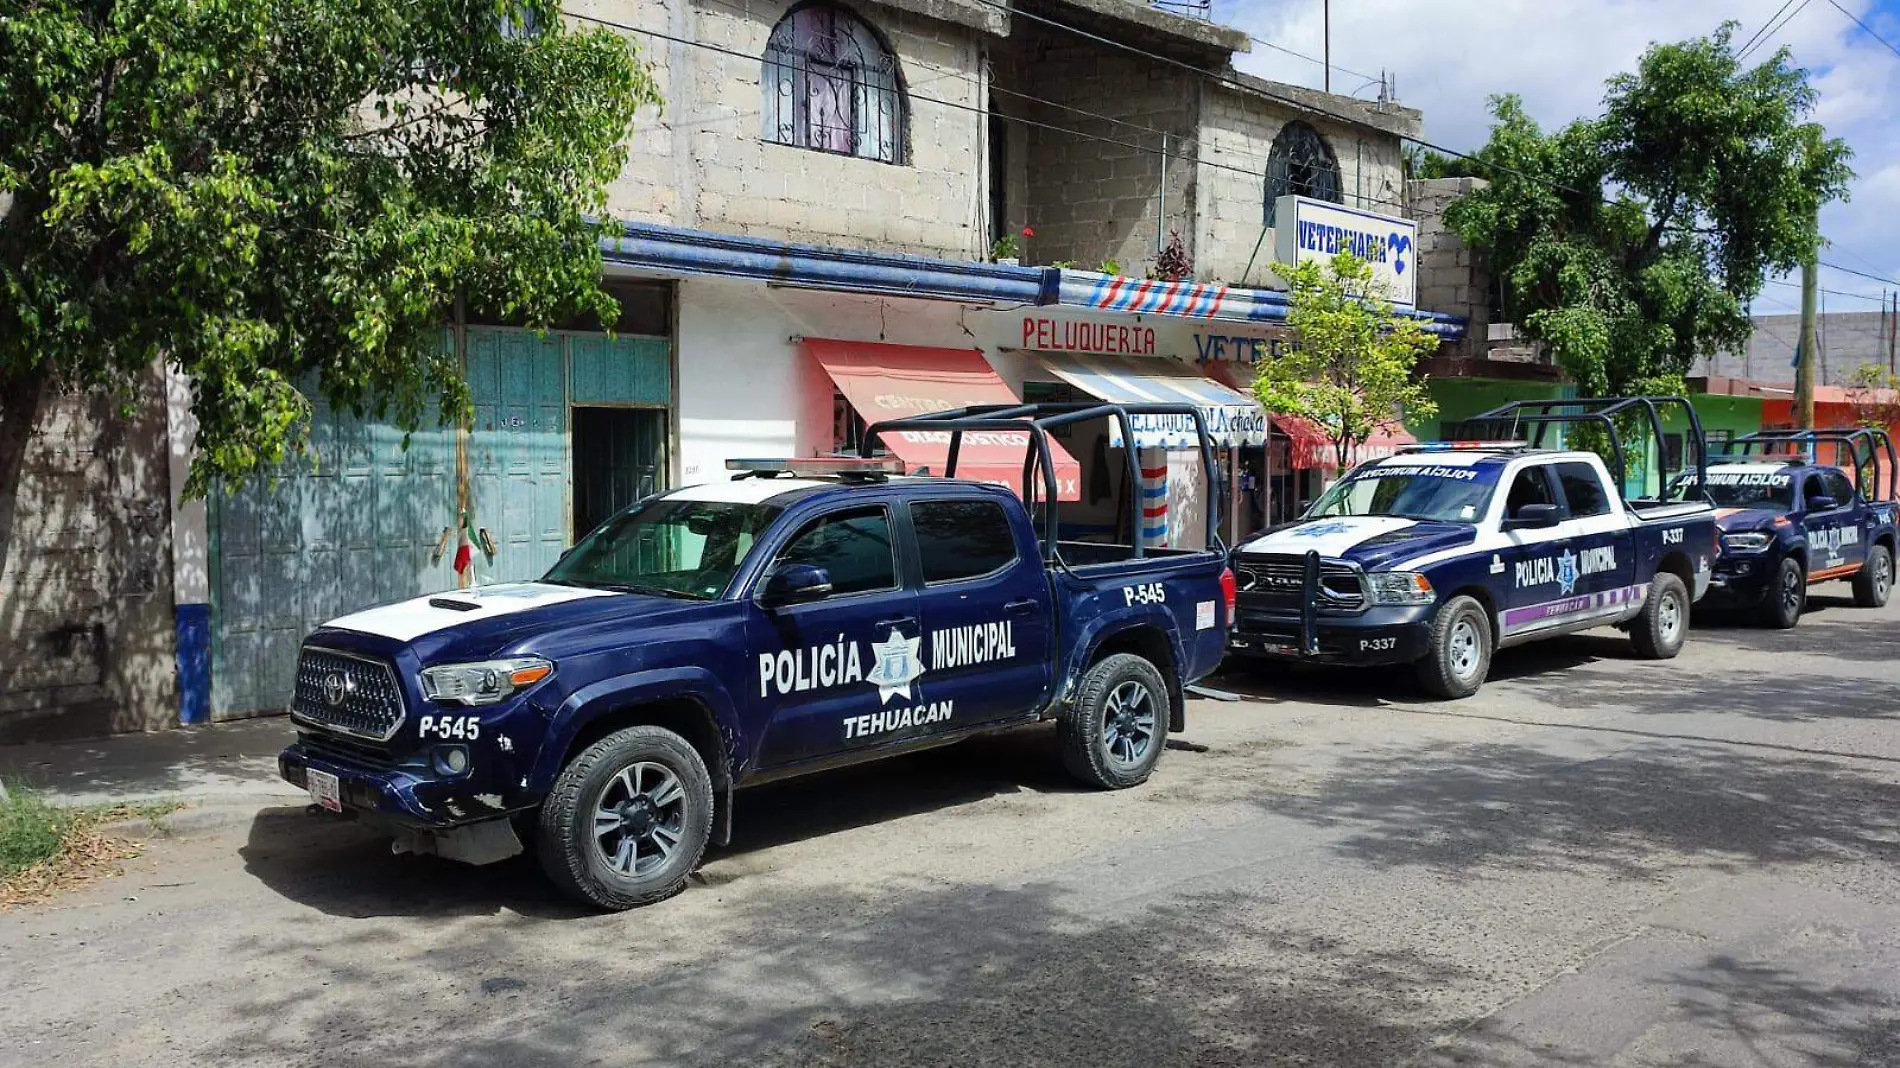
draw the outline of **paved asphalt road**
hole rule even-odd
[[[228,832],[161,843],[126,875],[58,904],[0,918],[0,1064],[513,1065],[1131,1065],[1900,1065],[1900,607],[1865,613],[1829,597],[1792,633],[1701,627],[1676,662],[1634,662],[1622,637],[1608,630],[1502,654],[1482,695],[1449,705],[1421,699],[1402,673],[1228,678],[1258,700],[1193,703],[1188,738],[1208,751],[1171,751],[1148,787],[1115,795],[1076,791],[1061,777],[1046,733],[994,739],[743,797],[736,846],[712,856],[687,894],[644,912],[607,916],[576,913],[552,897],[525,863],[478,870],[389,853],[360,831],[273,807]]]

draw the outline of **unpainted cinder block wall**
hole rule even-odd
[[[16,520],[0,581],[0,744],[158,729],[176,724],[177,707],[166,411],[163,372],[155,367],[140,380],[138,396],[126,412],[117,399],[101,395],[47,396],[24,462]]]

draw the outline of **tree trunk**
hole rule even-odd
[[[44,373],[35,371],[21,376],[0,379],[0,575],[4,575],[8,564],[19,500],[21,479],[27,447],[38,418],[46,383]]]

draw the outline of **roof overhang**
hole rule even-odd
[[[601,246],[605,263],[644,272],[745,278],[794,287],[913,298],[1004,304],[1047,304],[1055,302],[1060,272],[1053,268],[999,265],[991,263],[940,260],[896,254],[793,243],[643,222],[624,222],[619,236],[602,237]]]
[[[1201,319],[1277,323],[1286,321],[1290,305],[1288,293],[1276,290],[1235,288],[1215,283],[1167,282],[1136,279],[1064,269],[1059,276],[1058,305],[1127,313],[1167,315]],[[1419,320],[1427,331],[1445,340],[1458,340],[1465,336],[1467,322],[1463,317],[1424,311],[1395,313]]]

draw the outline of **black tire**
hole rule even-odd
[[[711,833],[714,803],[710,777],[701,757],[681,735],[657,726],[635,726],[613,733],[584,750],[561,771],[540,811],[537,853],[544,871],[562,892],[586,904],[611,911],[649,905],[678,893],[699,862]],[[596,812],[612,808],[624,823],[596,835]],[[617,855],[624,841],[632,840],[632,856],[609,856],[604,843],[610,836]],[[666,788],[668,775],[678,792]],[[658,860],[642,872],[640,864]],[[670,837],[670,853],[661,849]]]
[[[1798,558],[1785,557],[1778,566],[1764,595],[1758,616],[1763,625],[1776,629],[1789,629],[1796,626],[1805,607],[1807,581],[1804,565]]]
[[[1668,659],[1676,656],[1685,642],[1689,627],[1691,603],[1686,586],[1678,576],[1669,572],[1660,572],[1652,579],[1643,608],[1630,625],[1630,637],[1639,655],[1647,659]]]
[[[1165,747],[1171,707],[1170,691],[1160,671],[1148,660],[1135,654],[1113,654],[1102,659],[1085,672],[1074,699],[1059,719],[1058,736],[1065,766],[1072,775],[1090,785],[1107,789],[1122,789],[1139,785],[1150,776]]]
[[[1445,699],[1461,699],[1477,693],[1487,676],[1494,643],[1489,613],[1475,598],[1460,595],[1442,604],[1432,619],[1428,635],[1428,653],[1414,665],[1419,682],[1431,695]]]
[[[1853,578],[1852,587],[1856,605],[1865,608],[1882,608],[1888,601],[1893,582],[1893,559],[1891,551],[1883,543],[1869,547],[1866,563]]]

